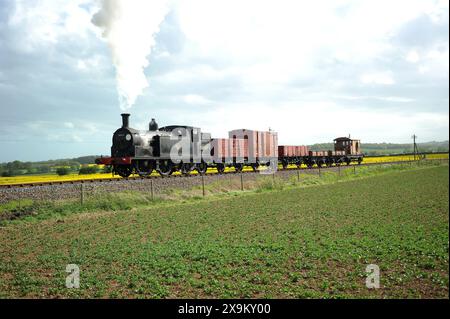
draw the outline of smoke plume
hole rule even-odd
[[[164,0],[101,0],[101,9],[92,17],[92,23],[102,29],[102,35],[106,40],[111,50],[112,58],[116,71],[117,88],[120,106],[124,110],[129,109],[135,103],[136,99],[148,85],[144,70],[149,64],[147,57],[149,56],[155,43],[154,37],[159,30],[159,25],[163,20],[168,11],[168,3]]]

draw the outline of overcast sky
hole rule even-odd
[[[143,130],[154,116],[160,125],[181,124],[197,126],[217,137],[225,137],[230,129],[243,128],[266,130],[270,127],[279,133],[279,144],[308,144],[331,141],[335,137],[349,134],[366,142],[410,142],[412,133],[419,135],[419,141],[447,140],[449,135],[449,1],[415,0],[270,1],[191,0],[173,2],[161,25],[145,72],[149,85],[130,110],[132,127]],[[48,1],[22,1],[0,0],[0,162],[15,160],[41,160],[95,154],[109,154],[112,133],[121,123],[114,68],[109,49],[99,30],[90,20],[99,8],[99,2],[86,0]],[[129,37],[152,37],[144,30]]]

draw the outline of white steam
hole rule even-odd
[[[168,3],[164,0],[101,0],[101,9],[92,17],[92,23],[103,30],[103,36],[108,43],[111,50],[112,59],[116,69],[117,90],[121,109],[125,110],[131,108],[138,97],[148,85],[144,72],[149,63],[147,59],[155,43],[154,37],[159,30],[159,25],[163,20],[168,11]]]

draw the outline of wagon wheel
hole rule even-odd
[[[219,174],[223,174],[225,170],[225,166],[222,164],[217,164],[217,167],[216,167]]]
[[[234,166],[236,172],[238,173],[242,172],[243,168],[243,164],[241,163],[236,163]]]
[[[317,165],[320,169],[322,166],[322,162],[320,159],[317,163]]]
[[[311,169],[312,168],[313,168],[314,163],[310,162],[308,163],[307,164],[307,168]]]
[[[351,162],[350,160],[346,160],[346,165],[349,166]]]
[[[329,160],[331,161],[327,161],[326,164],[327,167],[331,167],[333,164],[333,160]]]
[[[159,167],[157,170],[160,175],[164,177],[165,176],[170,176],[173,172],[174,166],[171,160],[161,160],[159,163]]]
[[[283,169],[287,169],[288,165],[288,163],[285,159],[284,161],[283,159],[282,164]]]
[[[361,165],[363,159],[362,158],[358,158],[358,165]]]
[[[255,163],[251,165],[252,168],[254,172],[257,172],[260,165],[258,164],[260,163]]]
[[[114,167],[114,171],[120,176],[124,178],[125,178],[129,177],[132,173],[133,169],[131,165],[119,165]]]
[[[296,164],[297,168],[301,168],[302,162],[301,160],[297,161]]]
[[[205,175],[207,170],[207,165],[206,163],[202,161],[202,162],[196,165],[196,168],[195,168],[200,175]]]
[[[184,175],[189,175],[191,171],[195,168],[195,165],[192,163],[183,163],[181,166],[181,173]]]

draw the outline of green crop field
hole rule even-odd
[[[267,189],[179,201],[120,207],[112,211],[95,209],[77,213],[7,223],[0,227],[0,297],[120,297],[161,298],[198,297],[305,298],[398,298],[402,297],[425,298],[448,298],[449,219],[448,200],[448,165],[396,171],[322,185]],[[374,263],[380,267],[380,289],[367,289],[365,267]],[[67,264],[78,264],[80,271],[80,289],[65,288]]]

